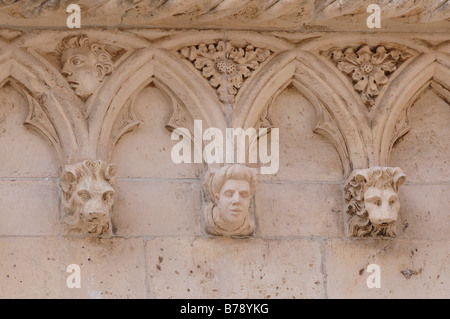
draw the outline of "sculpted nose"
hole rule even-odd
[[[384,223],[388,223],[395,222],[397,218],[397,213],[395,209],[389,205],[389,202],[386,202],[383,210],[382,221]]]
[[[65,64],[62,70],[62,72],[61,72],[64,77],[67,77],[72,75],[72,71],[67,67],[67,64]]]
[[[392,211],[389,207],[383,207],[381,214],[382,215],[377,218],[379,224],[386,224],[391,223],[395,221],[395,217],[393,212]]]
[[[72,72],[67,70],[66,71],[62,71],[62,74],[66,79],[67,77],[72,75]]]
[[[239,202],[239,195],[236,191],[236,193],[234,193],[232,198],[232,202],[235,203]]]

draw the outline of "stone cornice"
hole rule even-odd
[[[50,1],[0,0],[0,20],[3,26],[22,28],[27,27],[57,28],[66,27],[67,14],[66,9],[69,4],[76,3],[81,7],[82,17],[82,27],[140,27],[174,29],[184,29],[188,28],[209,29],[213,28],[246,30],[253,29],[296,31],[372,31],[366,27],[366,20],[369,15],[366,11],[368,5],[375,2],[364,0],[288,0],[284,1],[268,0],[228,0],[206,1],[191,0],[179,1],[172,0],[158,1],[130,1],[108,0],[96,1],[80,0],[75,2],[72,0]],[[420,1],[398,0],[396,1],[384,1],[379,4],[381,9],[382,28],[375,31],[390,32],[450,32],[450,6],[448,0],[426,0]]]

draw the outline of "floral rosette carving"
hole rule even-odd
[[[369,109],[373,106],[378,95],[381,89],[389,80],[389,75],[393,73],[397,68],[399,64],[409,58],[410,54],[402,52],[396,49],[388,50],[383,46],[378,46],[372,51],[368,45],[364,45],[356,51],[352,48],[348,48],[343,51],[339,50],[333,50],[330,55],[332,60],[336,63],[339,70],[350,76],[353,82],[354,89],[360,94],[360,96]]]
[[[196,68],[201,71],[202,75],[208,80],[211,86],[215,88],[219,97],[222,102],[227,102],[234,103],[235,97],[245,81],[258,66],[268,58],[272,53],[269,49],[257,48],[251,45],[247,45],[243,47],[232,46],[229,42],[220,41],[216,44],[206,44],[202,43],[196,46],[184,47],[179,51],[181,55],[191,61]]]

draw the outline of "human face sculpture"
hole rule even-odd
[[[95,91],[99,84],[103,79],[101,72],[96,68],[97,60],[93,52],[87,47],[77,47],[66,49],[62,56],[62,60],[64,63],[62,70],[62,74],[67,80],[70,86],[74,91],[77,96],[84,100],[90,97]]]
[[[398,217],[398,213],[400,208],[400,204],[398,196],[396,192],[391,188],[385,188],[369,187],[364,194],[364,201],[365,207],[368,213],[369,219],[372,224],[379,228],[387,227],[393,223],[395,223]]]
[[[250,185],[248,181],[244,180],[238,180],[228,179],[224,184],[221,189],[220,193],[216,195],[217,202],[221,212],[221,216],[222,220],[232,225],[239,226],[244,220],[244,219],[248,213],[250,202]]]

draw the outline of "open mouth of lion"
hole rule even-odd
[[[91,219],[84,219],[85,224],[91,227],[91,228],[100,227],[108,227],[108,219],[106,218],[101,218],[95,217]]]
[[[109,223],[105,221],[100,220],[96,218],[95,217],[95,222],[93,218],[93,220],[89,222],[87,222],[87,224],[89,228],[88,232],[92,234],[102,234],[108,231],[109,227]]]
[[[386,223],[382,223],[376,224],[374,225],[380,228],[386,228],[390,226],[392,224],[390,223],[384,222]]]

